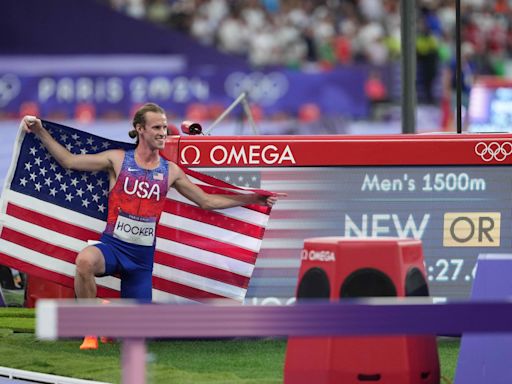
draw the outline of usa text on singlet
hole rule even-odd
[[[134,159],[134,150],[126,151],[121,171],[115,185],[109,195],[109,206],[107,222],[105,233],[113,236],[128,243],[146,246],[153,246],[155,241],[156,227],[163,209],[168,188],[168,162],[161,157],[158,167],[150,170],[139,167]]]

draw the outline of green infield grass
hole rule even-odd
[[[277,384],[283,382],[283,369],[286,346],[285,339],[259,339],[195,340],[153,341],[148,343],[148,358],[147,365],[148,383],[203,384]],[[35,320],[33,309],[19,308],[0,308],[0,366],[51,374],[120,384],[120,343],[100,344],[99,350],[89,351],[79,351],[80,340],[62,340],[54,342],[36,340],[34,333]],[[459,349],[459,339],[443,339],[438,339],[439,353],[441,364],[442,383],[452,383]]]

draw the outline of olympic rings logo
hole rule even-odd
[[[250,100],[265,105],[271,105],[287,93],[289,86],[288,78],[284,74],[277,72],[264,73],[260,72],[242,73],[244,72],[234,72],[226,78],[224,86],[227,94],[234,98],[238,97],[242,92],[247,92],[249,96]]]
[[[488,143],[482,142],[478,142],[475,147],[475,153],[480,156],[483,161],[488,162],[494,160],[501,162],[505,160],[512,152],[512,142],[505,142],[501,143],[495,142]]]

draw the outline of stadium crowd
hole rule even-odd
[[[400,54],[400,0],[329,0],[325,1],[301,0],[101,0],[108,2],[113,8],[136,18],[145,19],[189,33],[202,43],[216,46],[224,52],[246,56],[254,67],[275,65],[306,69],[310,67],[328,69],[334,66],[360,62],[381,65],[397,58]],[[512,55],[512,0],[463,0],[461,4],[462,36],[464,41],[471,43],[481,71],[499,75],[503,73],[504,60]],[[453,45],[455,37],[455,0],[419,0],[417,47],[419,60],[431,60],[434,54],[439,63],[448,62],[453,55]]]

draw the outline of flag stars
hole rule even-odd
[[[99,206],[98,204],[98,209],[102,214],[105,210],[105,208],[104,204],[100,204]]]
[[[71,169],[65,169],[65,172],[66,176],[71,176],[73,172],[73,170]]]
[[[37,191],[40,192],[41,190],[42,185],[38,182],[34,184],[34,186]]]
[[[85,200],[82,200],[82,206],[84,206],[85,208],[89,208],[88,207],[90,203],[87,199],[83,199]]]
[[[32,156],[35,156],[37,152],[37,148],[35,147],[31,147],[29,151]]]
[[[19,182],[20,182],[21,185],[25,187],[28,181],[24,178],[21,178]]]
[[[90,182],[86,187],[89,192],[92,192],[94,189],[94,187]]]
[[[30,173],[29,178],[30,176],[31,181],[35,181],[37,179],[37,175],[34,173]]]
[[[57,167],[56,163],[52,162],[51,164],[50,162],[50,168],[52,172],[55,172],[57,168]]]
[[[49,194],[54,197],[56,196],[57,192],[58,191],[54,188],[52,188],[49,190]]]
[[[60,136],[60,140],[63,142],[66,142],[68,138],[69,137],[65,134],[64,134]]]
[[[29,162],[27,162],[24,164],[25,170],[30,171],[32,167],[32,164]]]
[[[105,181],[103,179],[99,178],[98,178],[96,182],[97,185],[101,188],[102,188]]]
[[[90,137],[86,139],[87,144],[88,146],[92,146],[94,141],[92,137]]]
[[[87,182],[88,180],[88,175],[86,173],[82,173],[81,178],[82,181]]]
[[[95,193],[96,194],[92,195],[92,200],[97,203],[99,202],[100,197],[99,195]]]
[[[70,143],[69,143],[65,145],[66,149],[71,152],[73,148],[73,145]]]
[[[76,141],[78,140],[80,136],[78,134],[74,133],[75,134],[71,135],[71,138]]]
[[[85,192],[81,189],[83,188],[80,188],[76,190],[76,194],[80,197],[82,197],[84,193]]]
[[[42,167],[44,168],[40,168],[39,171],[39,172],[43,177],[46,176],[47,171],[48,172],[46,168]]]
[[[38,166],[40,166],[42,161],[42,159],[38,157],[34,159],[35,164]]]
[[[51,177],[46,177],[48,178],[45,178],[44,184],[48,186],[49,187],[51,186],[52,182],[52,181]]]
[[[71,178],[70,182],[72,186],[76,188],[77,184],[78,186],[79,181],[76,177],[72,179]]]
[[[84,155],[88,153],[86,149],[85,148],[81,148],[83,149],[80,149],[80,153],[83,155]]]
[[[60,173],[56,173],[55,175],[55,179],[59,182],[61,182],[61,181],[63,177],[64,176]]]
[[[73,195],[71,193],[68,193],[67,195],[66,193],[65,200],[71,202],[73,198]]]
[[[48,160],[52,158],[51,154],[48,152],[46,152],[44,156],[46,161],[47,160]]]
[[[63,183],[60,185],[60,189],[65,192],[67,191],[68,187],[69,186],[65,183]]]
[[[107,149],[110,145],[110,143],[105,141],[101,143],[102,147],[102,148]]]

